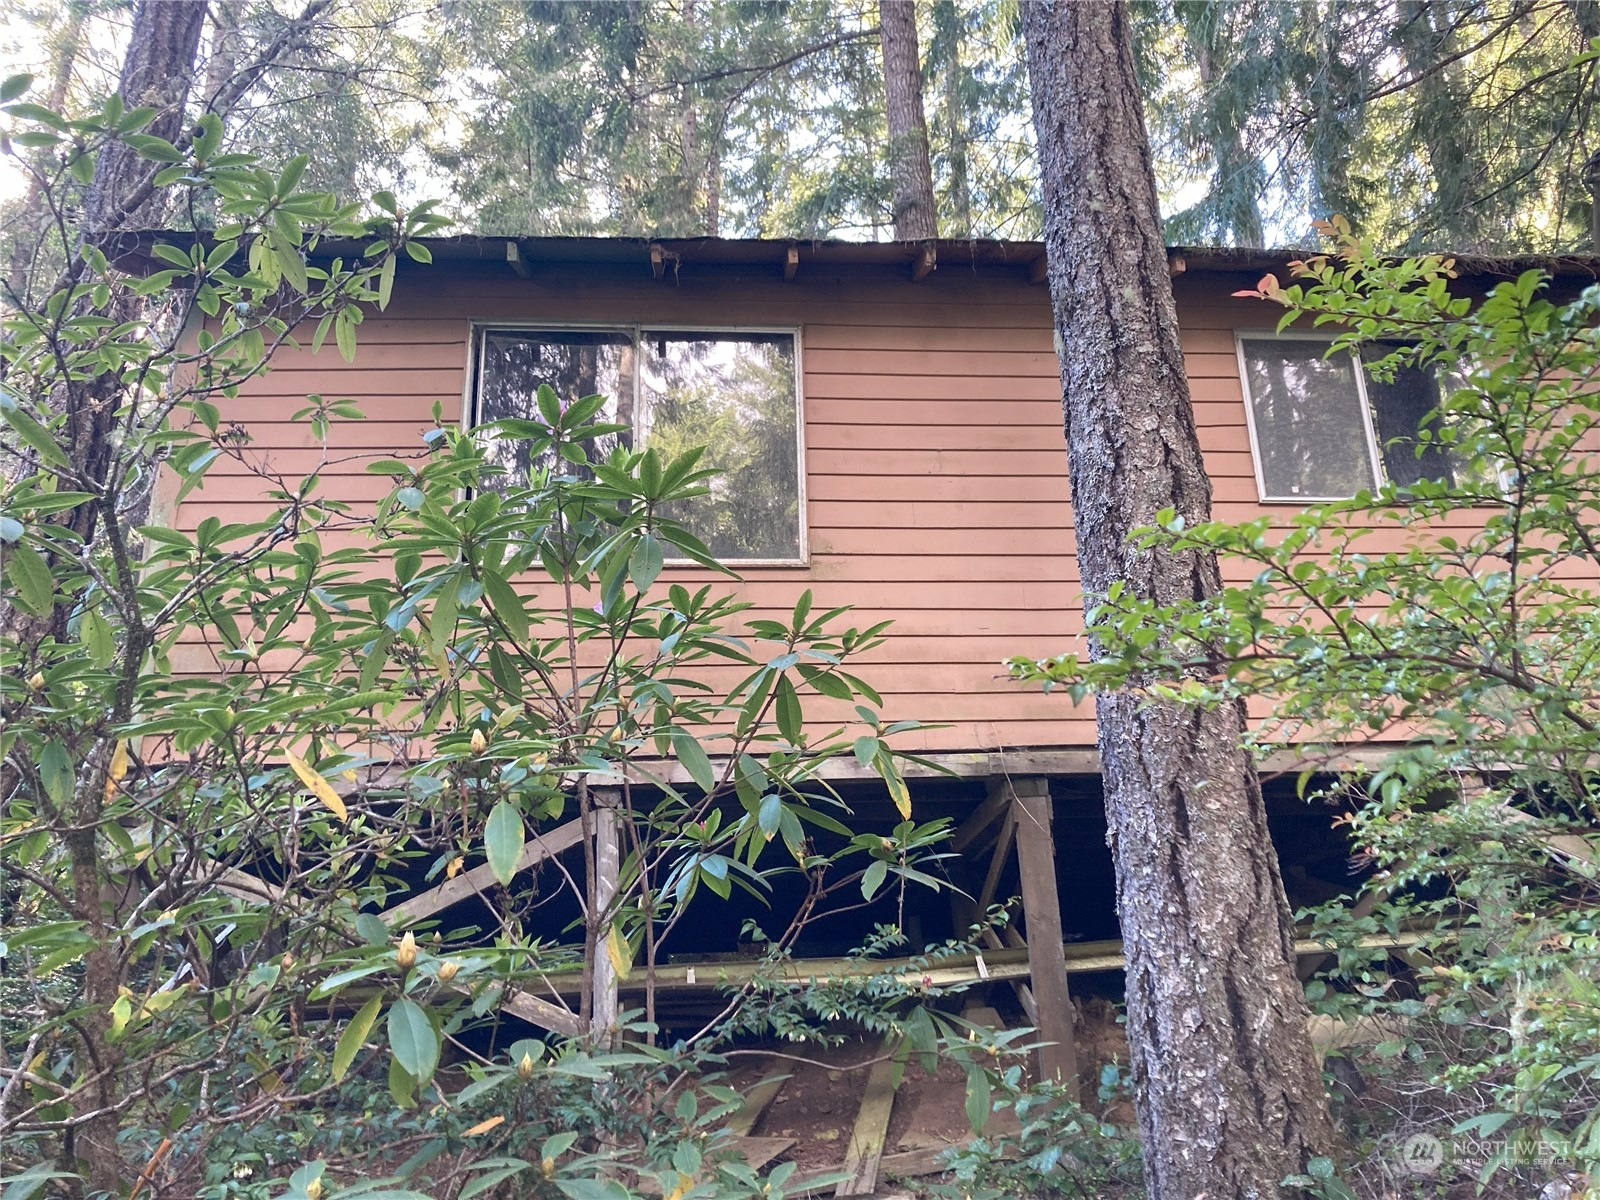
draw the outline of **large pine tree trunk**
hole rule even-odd
[[[924,109],[914,0],[880,0],[880,38],[884,76],[891,171],[894,188],[893,208],[896,239],[923,240],[938,237],[926,119]]]
[[[1293,965],[1292,926],[1253,765],[1241,745],[1245,714],[1237,705],[1204,712],[1123,692],[1098,698],[1098,735],[1127,966],[1128,1030],[1150,1200],[1233,1199],[1277,1195],[1278,1182],[1333,1146],[1334,1135],[1306,1027],[1307,1015]],[[1191,522],[1208,518],[1210,502],[1188,391],[1124,4],[1034,0],[1022,6],[1042,181],[1045,237],[1060,359],[1079,565],[1088,606],[1117,580],[1138,595],[1172,603],[1216,592],[1221,579],[1213,556],[1140,551],[1128,536],[1170,506]]]

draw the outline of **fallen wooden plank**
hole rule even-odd
[[[869,1196],[875,1191],[898,1083],[903,1073],[903,1065],[892,1051],[893,1039],[884,1041],[883,1050],[884,1057],[873,1066],[868,1077],[860,1109],[850,1139],[843,1168],[846,1177],[835,1188],[835,1197]]]
[[[398,929],[413,924],[486,889],[496,881],[490,866],[486,863],[461,874],[380,914],[382,919],[392,928]],[[545,834],[537,834],[528,840],[516,862],[515,871],[520,872],[577,844],[582,838],[581,823],[574,819]]]
[[[943,1147],[926,1147],[885,1155],[879,1160],[879,1178],[917,1178],[941,1174],[948,1170],[945,1160],[947,1153],[967,1149],[972,1143],[956,1143]],[[837,1166],[795,1173],[787,1185],[794,1190],[814,1194],[820,1189],[831,1185],[843,1168]],[[995,1157],[1009,1162],[1021,1156],[1015,1147],[1007,1147]]]
[[[728,1121],[727,1128],[737,1136],[749,1136],[761,1118],[780,1092],[790,1076],[780,1075],[767,1078],[749,1092],[740,1111]]]
[[[740,1137],[732,1140],[731,1147],[744,1158],[748,1166],[753,1170],[759,1170],[794,1146],[798,1139],[791,1137]]]

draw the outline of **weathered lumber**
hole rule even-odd
[[[966,1149],[972,1143],[956,1143],[945,1147],[921,1147],[911,1150],[885,1155],[880,1159],[879,1178],[916,1178],[945,1173],[948,1168],[945,1159],[947,1154]],[[843,1167],[831,1167],[800,1172],[791,1178],[789,1186],[807,1194],[816,1194],[818,1188],[837,1176]],[[1007,1161],[1016,1159],[1021,1154],[1013,1145],[1000,1149],[998,1157]]]
[[[446,908],[481,892],[495,882],[495,876],[486,862],[407,900],[380,914],[382,918],[391,928],[399,929],[425,919]],[[577,844],[583,838],[579,821],[570,821],[545,834],[535,834],[526,844],[516,862],[515,871],[520,872]]]
[[[995,844],[987,874],[977,898],[977,908],[980,918],[986,917],[989,909],[994,900],[998,885],[1016,838],[1017,828],[1017,816],[1008,806],[1008,810],[1003,818],[1000,832]]]
[[[1051,799],[1046,779],[1020,779],[1004,784],[1013,795],[1013,811],[1018,832],[1016,838],[1025,918],[1028,925],[1028,948],[1031,984],[1036,1007],[1035,1026],[1043,1043],[1038,1050],[1041,1078],[1058,1080],[1074,1093],[1076,1088],[1075,1012],[1070,998],[1056,875]]]
[[[1025,947],[983,952],[987,973],[978,972],[975,955],[957,955],[925,968],[913,965],[909,959],[822,958],[792,960],[775,969],[759,960],[741,959],[656,967],[654,984],[658,993],[715,992],[723,987],[741,985],[759,977],[781,985],[803,986],[815,982],[889,973],[907,985],[939,989],[969,983],[1030,978],[1029,949]],[[1066,974],[1115,971],[1124,969],[1120,940],[1068,943],[1063,948]],[[1358,946],[1402,951],[1424,940],[1422,933],[1402,932],[1398,937],[1378,936],[1359,939]],[[562,995],[576,995],[582,977],[576,967],[545,974],[546,984]],[[1336,947],[1328,941],[1304,939],[1296,942],[1296,954],[1324,954]],[[618,985],[624,994],[641,992],[646,988],[647,972],[637,969]]]
[[[1009,807],[1009,797],[992,790],[984,801],[980,803],[951,836],[950,849],[957,852],[965,851],[997,820],[1005,815]]]
[[[876,1188],[896,1091],[903,1070],[898,1055],[891,1053],[895,1040],[889,1039],[883,1045],[884,1057],[873,1066],[868,1077],[861,1105],[850,1139],[843,1168],[846,1177],[836,1186],[836,1197],[870,1196]]]
[[[766,1078],[747,1094],[743,1107],[727,1122],[727,1128],[737,1136],[748,1137],[789,1079],[790,1075],[780,1075]]]

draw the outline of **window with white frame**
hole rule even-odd
[[[1330,339],[1312,336],[1240,334],[1238,351],[1261,500],[1306,502],[1349,498],[1386,480],[1404,486],[1426,479],[1452,480],[1453,470],[1448,447],[1418,437],[1439,402],[1438,382],[1432,372],[1403,365],[1389,381],[1373,379],[1356,353],[1328,354]],[[1393,347],[1377,346],[1370,351],[1374,358],[1389,352]]]
[[[802,482],[795,332],[662,329],[638,326],[597,329],[483,328],[479,337],[475,414],[479,424],[506,418],[536,418],[536,389],[548,384],[564,403],[594,393],[608,397],[599,420],[629,427],[593,447],[601,458],[616,446],[651,447],[669,458],[696,446],[707,447],[699,465],[721,473],[709,481],[709,494],[677,505],[666,514],[683,522],[718,558],[733,562],[794,562],[804,559]],[[496,449],[510,485],[526,482],[535,466],[525,445],[503,440]]]

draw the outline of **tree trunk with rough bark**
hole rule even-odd
[[[914,0],[880,0],[880,31],[892,180],[894,187],[893,210],[896,239],[924,241],[938,236],[928,137],[924,106]]]
[[[1335,1139],[1293,963],[1292,924],[1252,763],[1242,746],[1243,706],[1206,710],[1152,701],[1128,691],[1097,699],[1098,736],[1127,967],[1128,1032],[1150,1200],[1237,1200],[1278,1195],[1280,1180],[1333,1149]],[[1045,237],[1060,359],[1073,506],[1086,608],[1118,581],[1137,594],[1170,603],[1214,593],[1221,585],[1214,556],[1145,551],[1130,544],[1129,535],[1169,506],[1191,522],[1208,518],[1210,499],[1189,397],[1124,4],[1031,0],[1022,7],[1042,181]]]
[[[113,930],[117,915],[107,910],[99,839],[108,744],[101,738],[101,749],[80,768],[69,813],[55,814],[74,828],[66,843],[72,864],[72,918],[81,921],[94,946],[83,956],[84,1014],[75,1025],[81,1042],[80,1069],[97,1081],[76,1100],[79,1112],[64,1169],[80,1171],[90,1193],[119,1194],[133,1176],[118,1144],[122,1052],[110,1036],[111,1010],[127,971]],[[142,132],[173,141],[181,132],[206,8],[205,3],[140,0],[118,89],[127,109],[151,104],[159,113]],[[66,420],[57,437],[72,464],[63,484],[103,496],[112,468],[121,384],[117,376],[102,376],[69,383],[51,400]],[[84,202],[80,237],[92,241],[120,230],[149,227],[162,215],[151,201],[153,177],[161,165],[142,158],[120,141],[103,149]],[[14,606],[0,615],[5,637],[20,646],[39,645],[47,635],[64,642],[71,606],[62,601],[47,615],[34,615]],[[97,498],[55,518],[85,545],[94,538],[98,521],[116,519]],[[108,724],[128,719],[129,698],[119,697],[107,711]],[[136,319],[136,310],[115,305],[100,314],[116,321]]]

